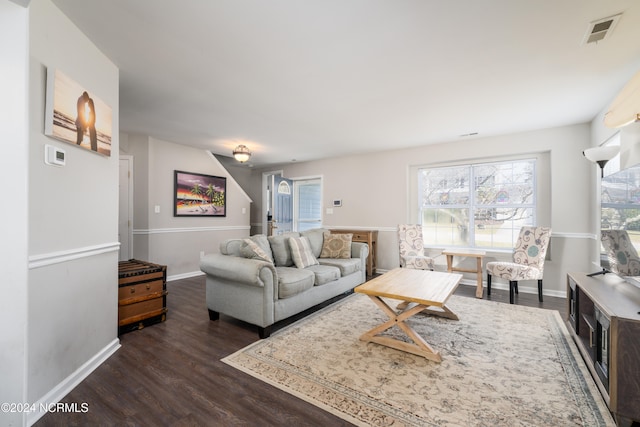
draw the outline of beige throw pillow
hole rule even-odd
[[[324,240],[320,258],[343,258],[341,259],[351,258],[351,252],[352,234],[348,233],[342,234],[334,234],[326,232],[324,234]]]
[[[257,243],[250,239],[243,239],[244,244],[241,249],[242,255],[246,258],[262,260],[268,262],[273,263],[273,260],[270,255],[261,248]]]
[[[289,244],[291,251],[291,255],[293,260],[296,267],[301,269],[313,265],[317,265],[318,263],[312,252],[309,241],[306,237],[290,237],[289,240]]]

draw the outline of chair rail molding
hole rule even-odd
[[[243,225],[239,226],[226,226],[204,227],[192,227],[170,228],[142,229],[134,229],[133,232],[134,235],[151,235],[155,234],[176,233],[202,232],[211,231],[221,231],[244,230],[250,230],[251,225]]]
[[[584,239],[599,240],[599,238],[596,234],[590,233],[586,233],[564,232],[558,232],[552,231],[551,236],[552,238],[556,238],[579,239]]]
[[[112,252],[117,252],[120,247],[120,242],[111,242],[98,245],[95,245],[48,253],[29,256],[29,269],[33,269],[61,263]]]

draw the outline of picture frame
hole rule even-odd
[[[174,170],[174,217],[226,217],[226,177],[215,176],[198,173]]]
[[[59,70],[49,67],[47,71],[44,134],[65,142],[108,157],[111,157],[111,149],[113,124],[112,109],[92,91],[86,88]]]

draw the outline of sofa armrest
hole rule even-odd
[[[353,258],[357,258],[366,259],[368,256],[369,252],[369,248],[367,244],[366,243],[356,242],[352,242],[351,247],[351,257]]]
[[[262,269],[270,270],[274,279],[275,284],[277,275],[275,268],[271,263],[264,261],[240,257],[218,254],[209,254],[200,259],[200,269],[206,274],[234,282],[239,282],[250,285],[260,287],[264,287],[264,283],[261,277]]]

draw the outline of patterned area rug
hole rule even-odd
[[[379,345],[360,341],[358,336],[388,319],[367,296],[355,294],[225,358],[224,362],[358,425],[437,426],[616,426],[558,312],[456,296],[450,298],[448,306],[460,317],[459,321],[419,314],[408,321],[443,357],[441,363]],[[404,335],[395,327],[388,331],[399,339]]]

